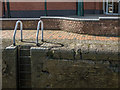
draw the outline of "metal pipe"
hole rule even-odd
[[[78,0],[78,16],[81,16],[81,11],[80,6],[81,8],[81,4],[80,0]]]
[[[107,0],[106,5],[107,6],[106,9],[106,14],[108,14],[108,0]]]
[[[84,16],[84,2],[82,0],[82,16]]]
[[[43,41],[43,21],[41,19],[38,23],[37,28],[36,40],[36,44],[38,47],[38,38],[40,26],[41,24],[41,41]]]
[[[77,8],[78,12],[78,16],[84,16],[84,4],[83,0],[78,0],[78,10]]]
[[[11,17],[10,8],[9,0],[7,0],[7,9],[8,17]]]
[[[22,40],[22,33],[23,25],[21,21],[19,19],[16,23],[14,31],[13,40],[13,46],[17,45],[15,43],[15,38],[18,25],[20,23],[21,36],[21,42]]]
[[[45,0],[45,16],[47,16],[47,0]]]

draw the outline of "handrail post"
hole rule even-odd
[[[15,43],[15,38],[18,25],[20,23],[21,36],[21,42],[22,40],[22,33],[23,25],[21,21],[19,19],[16,23],[14,31],[13,40],[13,46],[17,45]]]
[[[41,24],[41,41],[43,41],[43,21],[41,19],[38,23],[37,28],[36,40],[36,44],[38,47],[38,38],[40,26]]]

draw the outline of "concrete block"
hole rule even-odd
[[[36,77],[40,76],[41,71],[42,73],[43,64],[47,58],[48,48],[36,47],[31,47],[30,51],[31,57],[31,78],[32,88],[37,88],[35,87],[37,84],[38,78]]]
[[[90,44],[87,52],[83,51],[82,49],[81,53],[82,51],[82,59],[98,60],[118,60],[118,52],[119,54],[118,50],[118,46],[116,45],[117,46],[113,45],[101,44]]]
[[[31,47],[30,51],[31,57],[31,58],[36,60],[37,59],[42,59],[47,58],[48,48],[36,47]]]
[[[52,49],[53,54],[53,58],[56,59],[61,59],[74,60],[75,58],[75,52],[76,51],[65,48],[62,48],[58,49]]]
[[[17,88],[17,84],[16,79],[17,79],[16,75],[17,71],[16,73],[17,69],[16,71],[17,57],[17,46],[9,46],[11,47],[6,47],[4,51],[3,49],[2,60],[3,65],[2,68],[2,88]]]
[[[109,64],[106,60],[103,65],[103,62],[94,61],[88,60],[81,60],[77,61],[67,60],[59,60],[53,59],[55,60],[47,60],[47,61],[43,63],[43,67],[41,73],[40,71],[36,77],[34,87],[37,88],[48,88],[46,87],[53,88],[91,88],[96,87],[94,88],[105,87],[118,87],[118,77],[117,72],[113,72],[108,66],[109,66]],[[106,68],[107,67],[109,68]],[[106,83],[107,82],[109,83]]]

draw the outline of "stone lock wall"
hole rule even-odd
[[[68,49],[64,48],[56,49],[55,48],[51,49],[38,47],[34,47],[32,48],[31,49],[31,58],[32,64],[31,62],[32,70],[32,76],[31,74],[32,80],[32,87],[35,88],[118,88],[119,86],[119,77],[120,75],[118,74],[120,66],[119,67],[120,64],[118,56],[118,53],[117,53],[113,55],[116,51],[111,52],[111,54],[106,52],[97,52],[97,53],[93,51],[92,55],[90,50],[89,53],[84,47],[81,49],[76,50],[72,49]]]
[[[113,20],[115,19],[106,20],[108,19],[92,20],[71,20],[63,19],[47,18],[42,18],[42,19],[44,23],[44,29],[47,30],[61,30],[75,33],[84,34],[96,35],[111,36],[119,36],[120,28],[120,20],[117,19]],[[37,24],[38,20],[22,20],[23,22],[23,28],[25,29],[36,30],[37,28]],[[14,30],[14,28],[16,20],[11,20],[13,21],[8,20],[4,20],[3,22],[2,20],[2,27],[0,27],[4,30],[5,29],[10,30],[10,29]]]
[[[31,82],[32,88],[118,88],[119,86],[119,81],[120,73],[119,75],[120,70],[120,66],[118,46],[117,44],[115,45],[92,44],[84,44],[80,43],[75,46],[77,47],[72,48],[72,45],[68,45],[71,47],[61,47],[57,48],[53,47],[54,48],[46,47],[32,47],[30,48],[31,66]],[[17,88],[17,83],[18,85],[17,78],[17,53],[18,47],[16,47],[10,46],[12,47],[7,47],[3,52],[3,73],[2,77],[3,83],[2,81],[3,88]]]
[[[55,48],[55,47],[50,48],[46,46],[44,47],[32,47],[30,48],[31,70],[31,82],[32,88],[118,88],[119,87],[120,67],[120,61],[119,54],[120,56],[119,48],[119,44],[120,43],[111,41],[105,42],[92,42],[92,41],[84,43],[83,41],[82,41],[77,42],[76,40],[76,43],[72,43],[66,46],[60,47]],[[108,35],[119,36],[119,32],[120,28],[119,24],[119,20],[110,20],[88,21],[77,21],[73,20],[53,19],[42,19],[44,23],[44,28],[49,30],[50,29],[55,30],[57,29],[71,32],[78,33],[100,35]],[[12,46],[8,47],[3,50],[2,59],[3,64],[2,65],[2,87],[5,88],[17,88],[18,84],[17,79],[17,68],[18,52],[18,48],[17,46],[15,47]],[[32,21],[32,20],[28,21],[23,20],[24,29],[30,29],[28,28],[34,29],[36,28],[38,20],[36,20]],[[3,29],[14,29],[15,21],[3,21],[2,24]]]

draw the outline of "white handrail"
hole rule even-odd
[[[37,28],[36,40],[36,44],[38,47],[38,38],[40,26],[41,23],[41,41],[43,41],[43,21],[41,19],[38,23]]]
[[[13,45],[15,46],[16,45],[15,42],[15,38],[18,25],[20,23],[21,36],[21,42],[22,40],[22,32],[23,26],[22,21],[18,20],[16,23],[14,31],[13,40]]]

